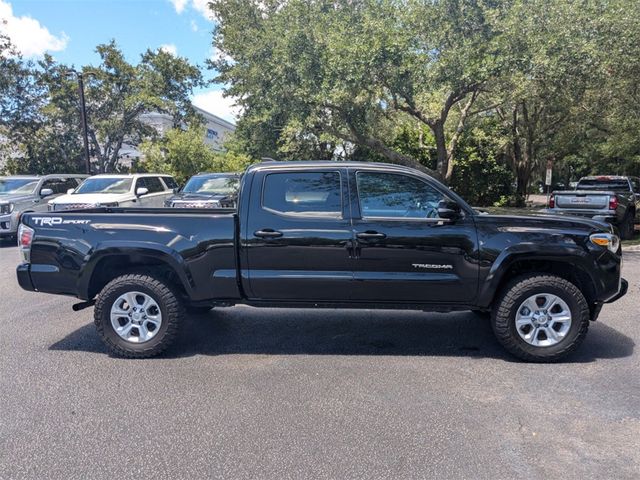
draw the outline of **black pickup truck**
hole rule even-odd
[[[430,311],[473,310],[490,318],[497,338],[513,355],[528,361],[556,361],[575,349],[585,337],[590,321],[596,319],[603,305],[625,295],[628,283],[621,278],[622,255],[619,240],[609,225],[588,219],[487,215],[476,212],[463,199],[434,179],[418,171],[396,165],[340,162],[267,162],[250,167],[242,177],[237,210],[99,208],[73,212],[23,215],[18,240],[25,262],[17,267],[18,282],[26,290],[75,296],[83,300],[75,309],[94,305],[97,330],[113,353],[128,357],[148,357],[162,352],[173,341],[186,309],[205,309],[242,303],[254,306],[415,309]]]

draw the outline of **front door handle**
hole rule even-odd
[[[254,232],[254,236],[262,238],[277,238],[282,236],[283,234],[282,232],[278,231],[268,228],[260,230]]]
[[[368,240],[375,239],[382,239],[386,238],[386,234],[374,231],[364,231],[366,232],[361,232],[356,234],[356,237],[360,239]]]

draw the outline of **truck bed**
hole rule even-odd
[[[84,299],[92,298],[96,293],[94,271],[101,275],[106,267],[148,265],[163,262],[170,264],[181,278],[188,296],[195,301],[213,298],[230,299],[239,298],[236,270],[235,238],[237,215],[232,209],[110,208],[104,207],[86,210],[25,214],[22,222],[36,230],[36,241],[31,252],[30,280],[35,289],[54,293],[74,295]]]

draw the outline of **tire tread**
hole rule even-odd
[[[506,350],[520,359],[531,362],[557,362],[577,349],[584,339],[588,331],[590,311],[586,300],[578,287],[564,278],[548,274],[533,273],[517,277],[504,288],[497,302],[492,314],[492,326],[496,337]],[[577,335],[560,350],[556,350],[551,353],[542,351],[538,354],[533,354],[523,348],[518,340],[511,332],[511,314],[516,307],[515,302],[524,290],[550,286],[562,288],[578,302],[579,312],[572,312],[573,321],[579,321],[580,325]]]
[[[94,323],[101,338],[108,348],[114,355],[125,358],[148,358],[158,355],[166,350],[174,341],[178,333],[180,320],[184,314],[184,308],[176,292],[162,281],[150,275],[137,273],[133,273],[117,277],[107,284],[97,297],[94,310]],[[166,331],[158,343],[142,349],[133,351],[123,348],[112,340],[105,332],[105,315],[109,315],[111,305],[106,302],[111,292],[127,285],[143,286],[157,293],[164,305],[166,313],[164,321],[168,322]]]

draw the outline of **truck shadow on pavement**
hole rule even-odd
[[[214,310],[206,314],[186,316],[180,336],[173,346],[158,358],[175,358],[203,355],[265,354],[274,355],[383,355],[406,356],[448,356],[501,359],[507,361],[518,361],[504,350],[495,339],[488,320],[484,320],[469,312],[444,314],[401,311],[314,310],[256,309],[242,306]],[[581,363],[610,358],[620,358],[632,355],[635,345],[632,339],[603,323],[597,322],[590,325],[590,331],[583,345],[564,361]],[[107,354],[107,350],[98,337],[93,324],[87,324],[51,346],[49,350],[82,351]]]

